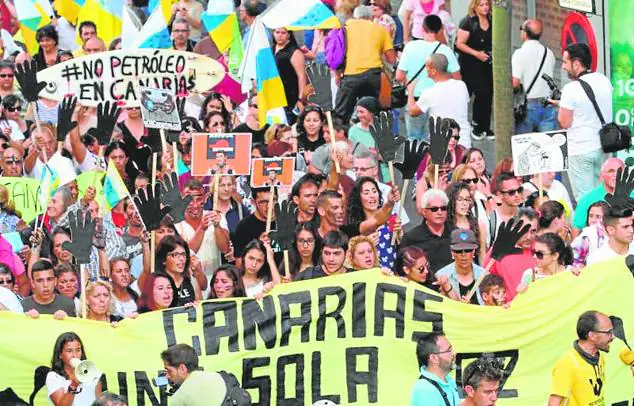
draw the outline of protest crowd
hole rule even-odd
[[[277,286],[379,268],[387,278],[419,284],[448,299],[476,306],[512,307],[514,299],[529,292],[536,282],[560,273],[583,274],[585,266],[634,253],[634,174],[622,160],[604,152],[600,137],[603,117],[612,118],[612,86],[607,76],[593,71],[589,47],[576,43],[563,51],[562,67],[571,79],[556,100],[542,73],[555,77],[555,54],[539,41],[544,22],[529,19],[522,24],[522,45],[512,56],[512,84],[526,94],[526,111],[515,123],[515,134],[567,130],[568,172],[533,172],[520,177],[511,158],[486,163],[484,151],[472,146],[496,139],[492,127],[493,86],[491,1],[470,0],[467,16],[450,15],[442,0],[404,0],[397,10],[389,0],[282,0],[282,4],[306,3],[313,8],[312,27],[290,29],[283,10],[254,0],[179,0],[165,3],[167,37],[151,39],[152,47],[140,46],[140,38],[113,37],[98,18],[72,21],[63,11],[62,1],[51,2],[50,22],[37,28],[29,46],[19,1],[1,0],[3,31],[0,53],[0,308],[36,319],[48,314],[57,319],[80,317],[117,326],[123,320],[212,299],[262,298],[275,293]],[[77,91],[63,67],[111,52],[134,55],[135,48],[160,48],[166,58],[184,51],[207,62],[195,68],[197,81],[210,69],[220,70],[226,81],[200,90],[197,85],[169,93],[151,90],[161,81],[140,83],[141,74],[128,73],[127,80],[142,89],[115,94],[98,97]],[[420,365],[420,378],[411,390],[411,405],[495,405],[504,367],[495,357],[481,356],[463,371],[461,395],[451,375],[456,355],[447,336],[435,331],[419,339],[415,355]],[[58,337],[45,387],[53,405],[123,405],[125,399],[78,380],[70,358],[86,359],[81,338],[72,332]],[[198,359],[189,347],[180,344],[161,353],[171,383],[180,385],[169,404],[222,404],[199,389],[203,385],[229,388],[218,374],[197,371]],[[602,313],[581,308],[573,352],[576,363],[602,363],[614,335],[612,320]],[[549,405],[588,405],[603,399],[605,389],[591,390],[574,383],[585,376],[566,358],[554,366]],[[38,181],[37,210],[28,217],[12,198],[12,183]],[[217,3],[230,3],[238,30],[233,38],[218,38],[212,18]],[[125,11],[146,26],[164,1],[128,1]],[[68,89],[44,98],[49,82]],[[322,21],[335,21],[345,28],[319,28]],[[242,63],[233,60],[236,46],[244,52]],[[402,202],[414,200],[415,210],[407,213]],[[197,396],[183,394],[198,381]],[[584,91],[589,86],[598,109]],[[17,30],[25,37],[11,40]]]

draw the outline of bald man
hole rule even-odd
[[[86,41],[83,47],[86,55],[90,55],[106,51],[106,47],[104,41],[97,37],[92,37]]]
[[[557,129],[557,115],[553,105],[546,102],[550,97],[550,90],[546,82],[542,77],[544,73],[553,78],[555,65],[555,58],[553,52],[540,42],[543,26],[540,20],[529,19],[522,23],[520,36],[523,42],[522,46],[513,53],[512,60],[512,74],[513,88],[517,90],[521,86],[527,94],[527,116],[521,121],[515,123],[515,134],[551,131]]]

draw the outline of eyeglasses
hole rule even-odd
[[[256,108],[257,110],[258,106],[258,105],[254,103],[252,104],[250,104],[249,107]]]
[[[419,273],[422,273],[428,270],[429,268],[429,263],[425,263],[425,264],[419,267],[418,270]]]
[[[477,178],[463,178],[461,181],[467,184],[475,184],[479,183],[479,179]]]
[[[187,29],[183,29],[177,30],[179,29],[175,29],[171,31],[174,33],[186,33],[190,31]]]
[[[438,355],[447,353],[451,353],[453,352],[453,348],[450,346],[445,350],[432,353],[432,354],[436,354]]]
[[[315,243],[315,239],[313,238],[307,238],[305,239],[297,239],[297,243],[300,245],[305,246],[309,246]]]
[[[8,279],[0,279],[0,285],[9,285],[13,283],[11,279],[10,278]]]
[[[454,250],[452,248],[452,252],[455,254],[462,254],[473,253],[474,251],[474,249],[470,249]]]
[[[5,163],[9,165],[21,165],[23,161],[20,159],[15,158],[11,157],[9,159],[5,159]]]
[[[437,213],[435,212],[441,211],[445,212],[448,210],[448,206],[442,206],[438,207],[429,207],[425,209],[432,211],[431,212]]]
[[[373,169],[377,167],[375,166],[372,166],[368,167],[353,167],[353,170],[356,172],[365,172]]]
[[[607,334],[611,336],[615,334],[614,333],[613,329],[609,329],[611,330],[593,330],[593,332],[598,333]]]
[[[222,122],[212,122],[209,124],[213,127],[221,126],[225,126],[225,122],[224,121]]]
[[[5,106],[4,108],[9,112],[14,112],[22,110],[20,105],[17,106]]]
[[[186,258],[186,252],[171,252],[173,253],[169,253],[168,256],[173,259],[182,258]]]
[[[553,253],[544,252],[536,250],[532,250],[532,255],[538,259],[540,260],[543,259],[545,255],[549,255]]]
[[[5,78],[13,78],[14,76],[14,74],[0,74],[0,78],[4,79]]]
[[[523,193],[524,189],[521,185],[520,187],[516,189],[512,189],[505,191],[500,191],[501,193],[506,194],[507,194],[512,197],[513,196],[517,193]]]
[[[469,198],[457,197],[456,201],[459,203],[467,203],[471,204],[473,201],[472,199],[468,197]]]

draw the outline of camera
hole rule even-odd
[[[167,371],[165,370],[161,370],[160,372],[159,370],[157,377],[152,378],[152,383],[159,388],[164,387],[169,385],[169,381],[167,377]]]
[[[561,92],[557,85],[552,77],[545,73],[544,72],[541,76],[542,78],[547,84],[550,90],[550,99],[553,100],[560,100],[561,96]]]

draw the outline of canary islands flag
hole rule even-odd
[[[77,19],[80,11],[84,3],[84,0],[55,0],[54,5],[55,9],[61,17],[63,17],[72,24],[76,24]]]
[[[251,80],[255,79],[258,98],[259,120],[260,125],[263,126],[267,121],[267,114],[269,110],[273,110],[287,105],[284,89],[276,64],[272,50],[269,44],[267,35],[262,21],[258,18],[254,23],[247,48],[245,57],[240,70],[242,81],[242,89],[246,94],[251,88]]]
[[[111,211],[120,201],[129,196],[129,192],[117,169],[112,160],[110,160],[107,169],[103,187],[105,208],[105,212]]]
[[[167,24],[162,9],[157,6],[151,14],[144,25],[142,27],[137,38],[133,43],[132,48],[145,48],[166,49],[172,47],[171,39]]]
[[[14,5],[17,14],[17,18],[20,24],[20,32],[28,51],[32,54],[36,52],[38,48],[36,37],[36,31],[41,27],[50,23],[51,19],[50,16],[54,13],[49,3],[42,0],[15,0]]]
[[[229,57],[229,71],[232,75],[236,74],[242,61],[243,53],[243,46],[242,39],[233,0],[215,0],[209,2],[206,12],[202,14],[202,21],[211,38],[221,53],[223,53],[230,48]]]
[[[60,185],[60,179],[59,175],[56,170],[50,167],[51,166],[45,163],[40,179],[40,187],[38,195],[38,200],[45,211],[48,204],[50,198]]]
[[[107,48],[114,38],[121,36],[122,30],[122,11],[123,4],[118,0],[85,0],[78,14],[77,21],[77,27],[84,21],[93,21],[97,26],[98,35],[105,43]],[[78,32],[77,37],[77,42],[81,43]]]
[[[263,18],[263,22],[266,27],[272,29],[284,27],[290,30],[325,29],[340,28],[340,23],[338,19],[328,7],[321,0],[281,0],[268,10],[266,14]]]

